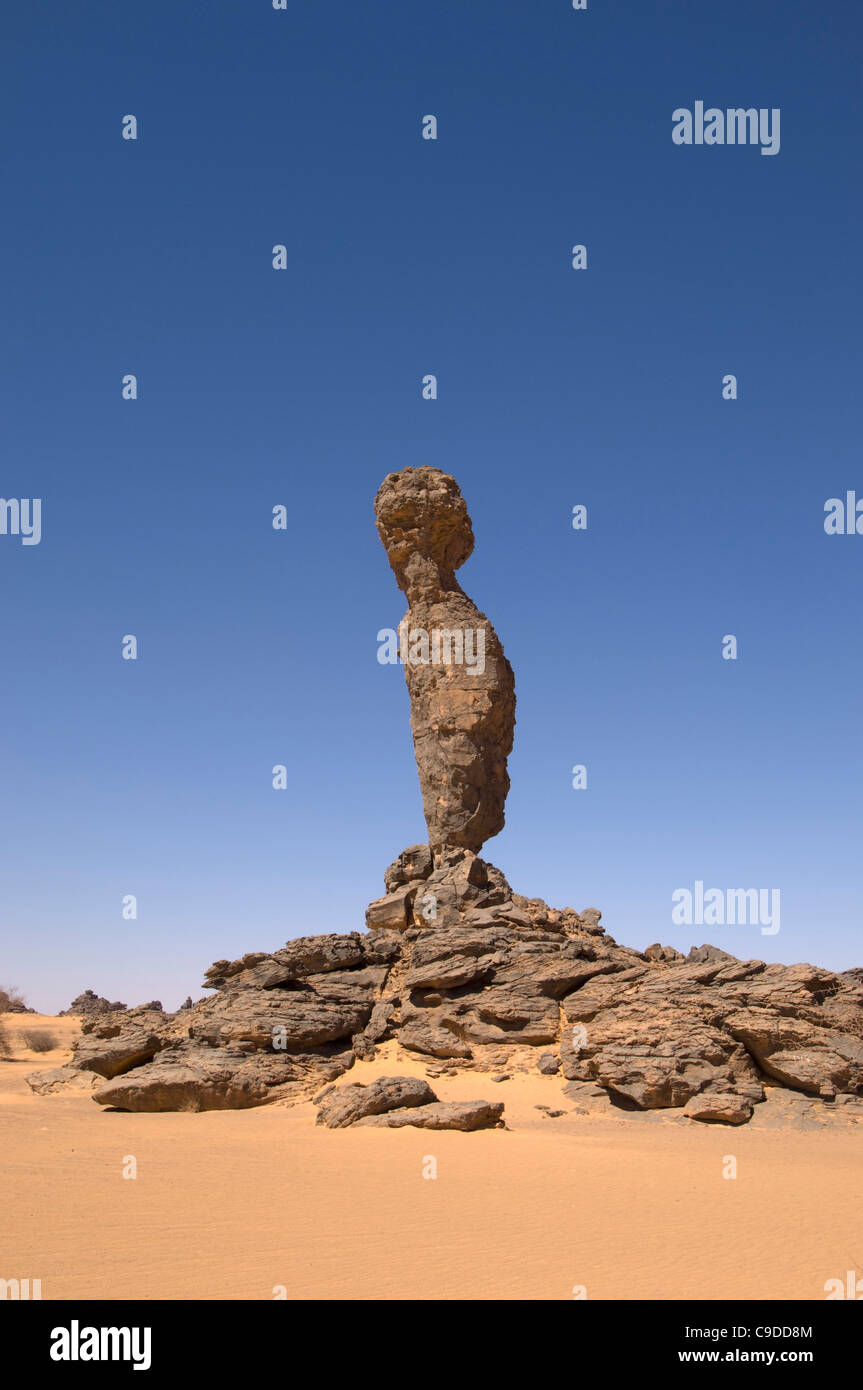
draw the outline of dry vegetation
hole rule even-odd
[[[10,1012],[15,1012],[20,1011],[21,1007],[26,1005],[26,1001],[19,991],[13,986],[4,986],[0,985],[0,1014]]]

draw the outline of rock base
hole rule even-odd
[[[598,910],[556,909],[513,893],[501,872],[468,850],[434,852],[423,844],[404,851],[385,873],[386,894],[367,909],[368,931],[300,938],[271,953],[256,952],[211,966],[204,982],[215,994],[171,1016],[147,1007],[88,1016],[71,1065],[52,1075],[51,1090],[93,1072],[103,1080],[92,1096],[100,1105],[135,1111],[206,1110],[308,1100],[390,1039],[428,1064],[430,1075],[469,1070],[500,1076],[533,1068],[572,1084],[581,1098],[641,1110],[674,1108],[699,1121],[738,1124],[748,1121],[768,1081],[831,1104],[863,1093],[863,971],[835,973],[806,964],[788,966],[741,960],[714,946],[696,947],[685,957],[668,946],[641,952],[619,945],[603,931]],[[418,1081],[408,1102],[365,1112],[348,1123],[445,1127],[443,1111],[455,1112]],[[498,1103],[465,1101],[492,1112]],[[337,1094],[375,1088],[342,1086]]]

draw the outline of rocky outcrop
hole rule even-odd
[[[376,525],[398,584],[408,598],[409,610],[399,629],[399,646],[409,691],[413,737],[430,848],[461,847],[476,851],[504,826],[504,803],[510,786],[506,761],[512,748],[515,719],[514,677],[494,628],[456,582],[455,572],[473,552],[474,540],[470,517],[455,478],[435,468],[407,468],[386,477],[375,499]],[[392,925],[381,917],[373,926]]]
[[[426,1066],[429,1076],[471,1070],[493,1079],[535,1069],[583,1114],[610,1101],[617,1110],[677,1109],[696,1121],[743,1124],[764,1097],[764,1085],[792,1088],[823,1107],[863,1094],[863,979],[857,970],[838,974],[805,964],[786,966],[736,958],[718,947],[696,946],[687,956],[663,947],[642,953],[619,945],[603,930],[598,910],[557,909],[514,893],[501,872],[466,849],[413,846],[399,855],[385,874],[386,899],[401,893],[399,925],[292,940],[280,949],[216,962],[205,974],[212,995],[171,1016],[144,1008],[93,1015],[85,1020],[70,1066],[45,1084],[53,1091],[84,1073],[99,1076],[93,1098],[101,1105],[140,1111],[236,1108],[320,1098],[323,1124],[362,1124],[395,1127],[405,1124],[470,1128],[500,1119],[489,1111],[447,1111],[423,1080],[395,1077],[367,1086],[344,1082],[319,1095],[384,1044]]]
[[[552,910],[543,900],[515,895],[501,872],[476,854],[485,839],[502,829],[515,715],[514,677],[493,628],[457,584],[455,574],[474,548],[470,519],[455,479],[434,468],[407,468],[386,478],[376,497],[377,528],[410,609],[400,631],[429,844],[411,845],[386,869],[385,894],[366,909],[366,931],[297,938],[273,952],[257,951],[210,966],[203,985],[216,993],[167,1016],[158,1001],[131,1011],[84,991],[68,1012],[86,1015],[71,1065],[30,1084],[49,1093],[94,1075],[98,1104],[132,1111],[205,1110],[308,1100],[320,1092],[320,1122],[330,1127],[359,1126],[475,1129],[501,1124],[502,1101],[441,1102],[422,1079],[387,1076],[369,1085],[335,1084],[358,1060],[370,1061],[382,1043],[423,1062],[432,1076],[473,1069],[504,1083],[517,1071],[536,1068],[583,1115],[602,1107],[645,1111],[676,1109],[698,1122],[744,1124],[770,1087],[785,1087],[823,1107],[863,1097],[863,968],[837,974],[806,964],[787,966],[743,959],[706,943],[687,954],[655,942],[644,953],[620,946],[604,932],[598,908]],[[543,1105],[549,1119],[562,1112]]]
[[[595,979],[565,1000],[561,1055],[564,1073],[569,1079],[592,1080],[641,1107],[682,1106],[701,1093],[733,1092],[755,1103],[763,1098],[762,1075],[827,1099],[839,1092],[863,1093],[863,993],[859,984],[808,965],[789,966],[739,960],[716,948],[700,947],[683,960],[637,963],[607,979]]]
[[[120,1002],[112,1002],[101,996],[97,996],[93,990],[87,989],[73,1000],[68,1009],[60,1011],[59,1017],[81,1015],[86,1017],[91,1015],[112,1012],[121,1012],[127,1009],[127,1004]]]

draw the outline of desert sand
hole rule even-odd
[[[28,1090],[25,1074],[67,1062],[79,1020],[8,1014],[2,1020],[13,1047],[12,1059],[0,1062],[0,1201],[4,1210],[0,1277],[41,1278],[43,1299],[572,1299],[579,1285],[590,1299],[825,1299],[824,1281],[863,1268],[863,1128],[855,1121],[833,1122],[822,1103],[773,1089],[750,1123],[740,1129],[696,1123],[673,1111],[576,1113],[559,1077],[516,1074],[501,1084],[482,1074],[437,1077],[432,1084],[442,1100],[504,1099],[507,1129],[470,1133],[362,1128],[331,1130],[316,1127],[313,1103],[207,1113],[133,1114],[100,1110],[85,1092],[40,1096]],[[426,1076],[424,1064],[391,1042],[370,1062],[357,1062],[344,1084],[390,1074]],[[23,1046],[22,1033],[46,1028],[63,1046],[35,1056]],[[737,1179],[723,1178],[730,1155],[737,1160]],[[137,1161],[137,1178],[122,1177],[130,1155]],[[539,1106],[566,1112],[551,1119]]]

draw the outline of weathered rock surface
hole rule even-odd
[[[213,1048],[183,1045],[163,1051],[150,1063],[111,1081],[94,1092],[93,1099],[101,1105],[129,1111],[196,1111],[251,1108],[280,1099],[304,1098],[313,1089],[343,1073],[352,1064],[353,1056],[347,1049],[326,1055],[246,1053],[233,1048]]]
[[[151,1060],[170,1040],[166,1016],[146,1007],[132,1010],[95,1012],[82,1023],[82,1036],[75,1044],[74,1065],[82,1070],[89,1070],[109,1079]]]
[[[101,1083],[97,1073],[84,1071],[72,1065],[67,1065],[56,1068],[49,1068],[29,1074],[24,1078],[27,1084],[35,1094],[48,1095],[71,1090],[91,1090]]]
[[[691,1118],[733,1124],[747,1120],[764,1096],[764,1085],[793,1088],[819,1107],[863,1096],[863,979],[857,970],[837,974],[806,964],[786,966],[739,959],[716,946],[695,946],[687,957],[665,948],[642,953],[619,945],[603,931],[597,910],[556,909],[513,893],[501,872],[468,850],[412,846],[387,871],[385,885],[406,893],[405,927],[300,938],[275,951],[249,953],[232,962],[218,961],[206,974],[214,994],[171,1016],[144,1008],[95,1014],[85,1020],[70,1067],[41,1086],[57,1089],[83,1072],[101,1077],[93,1096],[100,1104],[133,1110],[236,1108],[310,1098],[388,1041],[437,1072],[473,1070],[496,1076],[532,1068],[543,1072],[584,1114],[610,1102],[616,1111],[683,1108]],[[409,1106],[419,1120],[393,1119],[392,1123],[438,1124],[437,1098],[419,1081]],[[330,1105],[370,1087],[341,1086]],[[378,1122],[373,1107],[355,1122]],[[380,1115],[397,1114],[400,1108],[387,1104]]]
[[[514,677],[492,624],[460,588],[454,573],[471,555],[475,540],[466,506],[455,479],[436,468],[406,468],[385,478],[375,500],[376,525],[398,584],[408,598],[409,610],[399,630],[411,709],[411,722],[430,848],[464,847],[475,851],[504,826],[504,805],[509,786],[507,759],[512,747],[515,718]]]
[[[330,1087],[317,1098],[319,1109],[317,1123],[330,1128],[345,1128],[368,1117],[407,1107],[425,1106],[438,1100],[430,1086],[419,1078],[399,1076],[392,1077],[386,1076],[366,1085],[359,1084]]]
[[[706,1092],[692,1097],[684,1108],[684,1114],[691,1119],[708,1122],[718,1122],[736,1125],[746,1123],[752,1115],[752,1105],[745,1097],[728,1092]]]
[[[465,1102],[435,1102],[415,1108],[395,1110],[361,1119],[357,1125],[393,1128],[409,1126],[439,1130],[447,1129],[468,1132],[486,1128],[501,1127],[504,1107],[503,1103],[477,1100]]]

